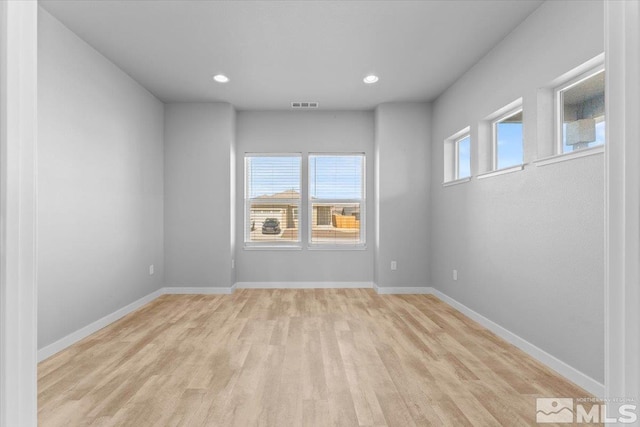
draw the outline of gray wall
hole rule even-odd
[[[177,103],[165,105],[165,162],[164,166],[165,194],[165,286],[228,287],[234,283],[231,264],[234,236],[230,230],[233,222],[231,205],[235,183],[232,174],[233,168],[231,162],[233,156],[235,112],[232,106],[226,103]]]
[[[237,263],[237,282],[371,282],[373,278],[373,227],[374,223],[373,182],[373,163],[374,115],[372,111],[311,111],[237,112],[237,174],[236,228],[238,247],[236,251]],[[305,154],[311,152],[365,152],[367,165],[366,190],[366,250],[341,250],[337,251],[317,250],[308,250],[303,232],[303,250],[247,250],[243,249],[244,229],[244,154],[248,152],[299,152]]]
[[[539,148],[551,144],[544,134],[538,137],[536,103],[538,88],[545,86],[554,79],[603,51],[603,3],[599,2],[548,2],[543,5],[449,89],[434,103],[432,164],[431,285],[598,381],[603,383],[604,205],[603,155],[598,155],[540,167],[529,164],[523,171],[443,188],[443,140],[466,125],[472,125],[472,139],[477,140],[477,122],[520,96],[524,97],[525,162],[537,158]],[[458,281],[451,280],[454,267],[459,271]],[[474,141],[471,150],[478,149]]]
[[[429,197],[430,185],[431,109],[429,104],[413,103],[388,103],[378,106],[375,112],[376,194],[378,204],[375,263],[375,280],[378,287],[417,286],[428,286],[429,234],[429,220],[430,216]],[[390,267],[391,261],[397,261],[397,270],[392,271]]]
[[[226,103],[164,105],[44,11],[40,11],[39,38],[39,348],[44,346],[163,286],[227,287],[236,282],[375,282],[382,287],[431,285],[599,381],[603,381],[603,158],[599,155],[541,167],[528,164],[524,171],[443,188],[443,139],[469,124],[477,141],[477,122],[514,99],[525,97],[525,162],[544,156],[547,134],[538,136],[538,89],[603,50],[602,2],[546,2],[433,104],[385,103],[373,111],[323,111],[237,112]],[[244,204],[244,152],[335,152],[360,151],[367,153],[366,250],[357,251],[308,250],[304,239],[302,250],[247,250],[243,249]],[[451,269],[458,269],[459,281],[451,281]],[[390,260],[398,261],[398,271],[390,271]],[[155,264],[155,276],[148,275],[148,265]],[[476,152],[472,172],[478,173]]]
[[[38,229],[38,347],[43,347],[160,288],[163,282],[163,104],[128,76],[45,11],[40,8],[38,32]],[[151,277],[148,272],[150,263],[155,265],[155,274]]]

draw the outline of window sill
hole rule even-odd
[[[445,182],[441,185],[444,187],[446,187],[460,184],[465,183],[471,181],[471,177],[465,177],[467,178],[463,178],[451,181]]]
[[[544,166],[557,163],[598,154],[603,154],[605,149],[604,144],[596,147],[584,149],[578,151],[561,154],[556,155],[536,160],[533,163],[537,166]]]
[[[279,251],[298,251],[302,250],[302,245],[268,245],[267,244],[263,245],[249,246],[245,245],[242,250],[253,251],[268,251],[272,250]]]
[[[477,179],[483,179],[501,175],[503,175],[524,170],[524,164],[523,164],[515,166],[487,172],[482,174],[477,175]]]
[[[363,251],[367,249],[366,244],[360,245],[332,245],[328,244],[326,245],[310,245],[306,248],[311,251]]]

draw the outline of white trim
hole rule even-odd
[[[107,315],[76,331],[38,350],[38,363],[67,348],[85,338],[122,318],[154,300],[163,294],[163,289],[159,289],[119,309],[112,313]]]
[[[501,121],[513,115],[517,112],[523,111],[523,98],[519,96],[519,98],[505,105],[483,119],[484,121],[493,122],[493,123]]]
[[[28,427],[37,425],[37,281],[36,240],[37,208],[37,18],[38,2],[0,1],[0,125],[0,182],[1,186],[0,195],[0,318],[0,427]]]
[[[600,383],[578,370],[501,326],[438,290],[433,288],[429,288],[432,294],[473,320],[494,333],[506,341],[512,344],[566,378],[595,396],[600,397],[604,396],[604,385]]]
[[[472,177],[467,177],[463,178],[450,181],[445,182],[441,185],[444,187],[447,187],[465,183],[471,181]]]
[[[187,287],[166,287],[162,288],[162,293],[171,295],[178,294],[191,294],[214,295],[233,294],[233,293],[237,285],[234,285],[230,287],[215,287],[207,286],[199,287],[195,286]]]
[[[307,250],[314,251],[362,251],[367,250],[367,244],[321,244],[315,243],[317,244],[310,244],[307,246]]]
[[[558,77],[552,80],[547,86],[548,89],[553,89],[566,83],[577,78],[577,77],[585,74],[601,65],[605,63],[605,52],[602,52],[594,57],[572,69]]]
[[[301,244],[294,245],[290,245],[284,244],[279,245],[271,243],[272,244],[266,244],[266,241],[264,245],[254,245],[254,243],[249,245],[245,243],[242,249],[244,250],[253,251],[255,250],[260,251],[270,250],[285,251],[298,251],[303,249]]]
[[[637,144],[640,139],[640,125],[637,119],[640,115],[640,85],[638,81],[640,70],[640,1],[605,1],[605,21],[606,83],[605,114],[607,118],[605,164],[605,353],[605,371],[606,397],[636,398],[636,404],[640,396],[640,314],[638,308],[640,304],[640,275],[638,261],[640,257],[640,173],[638,167],[640,163],[640,149]],[[607,408],[610,412],[615,413],[615,408]],[[638,421],[632,425],[640,425]]]
[[[476,178],[479,179],[483,179],[496,176],[503,175],[524,170],[524,164],[520,164],[522,165],[518,165],[510,167],[492,171],[477,175]]]
[[[366,288],[373,288],[374,286],[373,282],[298,282],[293,281],[289,282],[237,282],[234,286],[238,289],[343,289]]]
[[[537,166],[544,166],[562,162],[576,159],[594,155],[603,154],[605,151],[605,145],[600,145],[595,147],[583,149],[575,151],[551,156],[535,160],[531,162]]]
[[[381,295],[410,294],[432,294],[434,290],[430,287],[423,286],[403,287],[381,287],[376,284],[374,287],[377,293]]]
[[[456,132],[447,138],[446,137],[445,142],[454,142],[463,138],[470,135],[471,127],[467,126],[462,129]]]

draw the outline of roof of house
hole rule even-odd
[[[294,190],[285,190],[285,191],[278,193],[270,195],[264,195],[257,197],[260,199],[299,199],[300,197],[300,193]]]

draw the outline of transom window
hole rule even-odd
[[[560,154],[597,146],[605,144],[605,74],[604,67],[600,66],[578,77],[556,89],[558,152]]]
[[[460,182],[466,182],[471,176],[471,146],[470,127],[466,127],[444,140],[444,184],[459,180],[463,180]]]
[[[493,169],[497,170],[523,164],[523,113],[522,108],[510,111],[500,117],[492,123],[493,161]]]
[[[460,179],[470,177],[471,173],[470,169],[471,161],[470,151],[471,147],[471,141],[470,134],[466,134],[455,140],[455,179]]]

